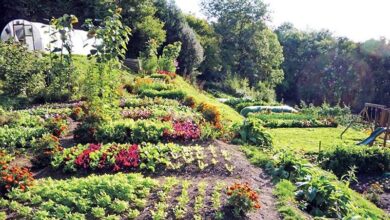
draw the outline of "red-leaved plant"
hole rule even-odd
[[[138,145],[134,144],[128,149],[127,150],[125,149],[120,150],[118,154],[116,155],[114,168],[113,169],[114,172],[121,170],[127,170],[133,167],[138,167],[139,165],[140,158]]]
[[[79,155],[77,157],[75,161],[75,163],[76,165],[85,169],[88,169],[90,165],[90,154],[96,151],[100,150],[101,146],[100,144],[90,144],[88,148],[85,150]]]
[[[186,120],[174,120],[173,123],[173,131],[169,131],[169,130],[164,131],[164,136],[169,139],[180,140],[186,141],[199,139],[201,134],[201,131],[199,127],[196,123],[189,119],[184,119]]]

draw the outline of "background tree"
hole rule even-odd
[[[308,103],[320,104],[326,102],[333,104],[339,103],[349,105],[356,111],[362,108],[365,102],[373,102],[388,105],[390,89],[388,85],[390,80],[389,67],[389,44],[385,39],[379,40],[370,40],[366,42],[358,44],[346,38],[335,37],[328,31],[313,31],[309,32],[299,31],[290,24],[283,24],[276,31],[278,38],[284,49],[284,54],[285,60],[283,64],[283,69],[285,73],[285,80],[277,89],[278,98],[293,104],[297,104],[302,100]]]
[[[258,87],[260,82],[262,87],[271,90],[283,80],[283,72],[280,66],[283,61],[283,57],[282,48],[279,43],[276,36],[272,31],[268,29],[265,23],[268,18],[268,13],[266,5],[260,0],[204,0],[202,3],[204,12],[212,19],[217,20],[213,25],[221,40],[221,50],[222,70],[225,74],[232,73],[237,74],[243,78],[248,78],[251,87]]]
[[[209,24],[206,20],[195,17],[194,15],[189,14],[185,16],[186,20],[191,28],[196,32],[197,38],[200,42],[204,50],[204,60],[200,65],[199,70],[202,74],[198,78],[207,82],[214,81],[221,81],[221,76],[220,72],[222,67],[222,63],[220,55],[220,40],[219,36],[215,32],[213,26]]]
[[[165,0],[156,0],[155,5],[158,9],[156,15],[159,19],[165,23],[165,28],[167,32],[167,40],[165,44],[170,44],[179,41],[182,43],[182,48],[178,60],[179,64],[179,68],[178,72],[182,74],[194,74],[196,70],[202,62],[204,58],[204,51],[202,46],[196,36],[195,32],[188,24],[184,16],[180,10],[173,1],[169,2]]]

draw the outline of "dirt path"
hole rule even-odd
[[[220,141],[215,141],[215,145],[222,149],[228,150],[232,154],[232,158],[236,167],[234,173],[234,177],[240,181],[246,182],[250,183],[252,187],[257,189],[260,191],[260,195],[261,209],[255,213],[252,213],[249,217],[256,220],[261,219],[281,219],[278,213],[275,205],[276,203],[275,199],[272,193],[273,191],[273,185],[269,176],[260,168],[256,167],[250,163],[243,153],[239,150],[239,146],[230,145]]]

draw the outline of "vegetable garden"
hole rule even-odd
[[[261,104],[262,100],[235,99],[222,104],[213,96],[190,83],[188,79],[176,74],[176,63],[183,45],[178,41],[160,48],[153,39],[149,41],[139,58],[143,68],[136,72],[123,66],[131,29],[122,23],[121,8],[109,9],[105,18],[98,21],[86,20],[84,25],[89,34],[102,39],[102,45],[96,45],[88,57],[73,56],[70,49],[67,54],[54,49],[47,54],[27,51],[22,45],[9,42],[0,44],[0,54],[16,53],[15,57],[30,58],[37,66],[25,66],[27,72],[34,72],[27,80],[36,80],[43,86],[32,93],[33,82],[21,82],[12,66],[12,56],[0,62],[0,95],[15,102],[1,102],[0,115],[0,220],[5,219],[154,219],[312,219],[316,217],[338,219],[387,219],[389,210],[381,197],[389,191],[389,178],[385,176],[390,170],[390,150],[381,146],[354,146],[358,139],[364,138],[363,127],[354,127],[342,141],[337,135],[353,115],[347,107],[324,105],[320,107],[302,105],[299,113],[272,113],[268,112],[250,113],[246,118],[237,113],[244,107]],[[64,34],[60,40],[65,49],[69,47],[68,31],[73,30],[77,17],[68,15],[50,21],[56,31]],[[358,193],[362,177],[371,178],[374,173],[380,182],[369,184]],[[15,82],[19,86],[17,94],[7,93]]]

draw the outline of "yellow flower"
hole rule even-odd
[[[76,16],[72,15],[71,16],[71,24],[75,24],[78,23],[78,18]]]

